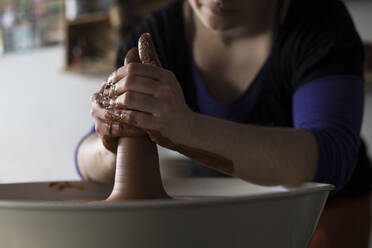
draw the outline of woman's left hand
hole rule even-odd
[[[124,66],[127,72],[126,76],[116,83],[115,88],[109,90],[107,94],[119,96],[115,100],[110,103],[110,107],[107,111],[113,120],[131,125],[146,130],[152,140],[162,146],[170,147],[174,144],[179,144],[191,136],[192,121],[193,113],[186,104],[181,87],[174,74],[168,70],[148,64],[132,63]]]

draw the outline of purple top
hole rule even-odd
[[[192,71],[194,78],[195,85],[197,96],[196,96],[199,106],[200,112],[206,115],[212,116],[214,117],[241,123],[246,121],[258,96],[257,94],[259,90],[262,85],[259,83],[262,76],[262,72],[266,66],[266,62],[262,67],[259,72],[255,77],[250,85],[246,90],[240,97],[229,103],[224,103],[216,100],[210,95],[202,82],[201,78],[198,71],[195,66],[192,66]]]
[[[316,138],[318,146],[318,168],[314,181],[334,184],[336,187],[336,192],[342,188],[348,182],[357,162],[360,137],[360,133],[363,111],[363,81],[360,77],[345,75],[336,75],[315,80],[308,83],[297,89],[293,96],[293,124],[295,128],[302,128],[311,132]],[[226,103],[218,102],[210,96],[202,82],[197,69],[193,65],[193,73],[198,102],[201,113],[212,116],[237,122],[244,122],[248,117],[254,102],[255,97],[251,95],[257,88],[259,84],[260,72],[256,77],[246,91],[237,99],[230,103]]]
[[[336,191],[342,188],[348,182],[357,163],[364,103],[363,83],[363,79],[359,77],[342,75],[338,76],[332,76],[313,81],[300,87],[295,93],[293,97],[293,121],[295,127],[305,129],[311,132],[316,138],[318,145],[318,166],[315,181],[334,184],[336,187]]]

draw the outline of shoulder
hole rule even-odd
[[[182,6],[183,0],[177,0],[173,1],[162,8],[153,12],[145,17],[144,17],[142,21],[133,28],[124,38],[119,47],[117,58],[116,66],[118,67],[122,66],[124,59],[125,55],[129,49],[137,46],[137,42],[139,37],[144,33],[150,33],[152,37],[157,51],[160,59],[163,65],[166,64],[166,48],[174,34],[178,30],[182,27]]]
[[[289,8],[288,15],[284,23],[293,28],[310,29],[310,31],[313,27],[317,27],[324,30],[331,28],[336,31],[340,31],[340,25],[347,25],[348,27],[353,29],[353,23],[349,13],[346,7],[342,1],[338,0],[292,0]]]
[[[304,84],[312,80],[327,76],[342,74],[350,74],[360,76],[363,74],[363,48],[362,43],[351,18],[344,4],[338,0],[292,0],[288,15],[282,26],[278,35],[280,57],[285,59],[282,69],[286,71],[287,75],[295,89]]]
[[[304,50],[312,50],[321,47],[329,46],[338,43],[346,43],[352,41],[356,45],[361,45],[361,42],[350,15],[342,2],[338,0],[292,0],[288,15],[280,30],[280,38],[283,44],[296,49],[295,52],[304,52]]]

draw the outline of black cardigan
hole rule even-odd
[[[285,20],[279,28],[274,41],[270,55],[266,62],[262,72],[264,76],[252,95],[254,105],[250,106],[251,112],[245,123],[266,126],[293,127],[292,116],[292,96],[296,89],[309,81],[330,75],[341,74],[350,74],[363,77],[363,52],[362,43],[356,31],[352,21],[343,3],[337,0],[293,0]],[[131,48],[137,46],[138,39],[142,33],[148,32],[152,35],[158,55],[163,67],[174,72],[183,90],[186,102],[193,111],[199,112],[191,69],[192,54],[184,33],[184,29],[182,8],[183,0],[177,0],[148,16],[133,30],[120,47],[117,58],[117,67],[122,66],[126,52]],[[363,142],[361,142],[358,164],[349,183],[340,194],[360,194],[371,191],[372,171],[369,164]]]

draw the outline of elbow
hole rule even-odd
[[[343,188],[344,188],[349,181],[358,161],[359,137],[338,133],[336,129],[331,132],[322,131],[318,132],[315,132],[318,146],[318,157],[317,168],[314,181],[324,183],[335,185],[335,189],[332,194],[339,192]]]

